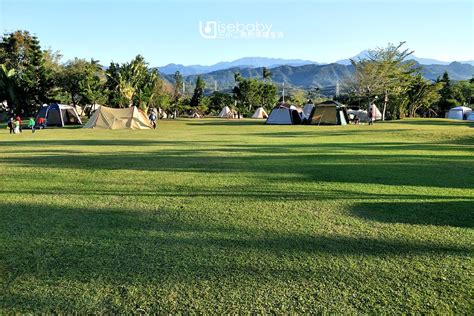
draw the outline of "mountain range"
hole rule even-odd
[[[295,65],[297,66],[284,65],[276,66],[271,69],[272,77],[272,82],[280,86],[284,83],[287,88],[300,88],[305,89],[320,88],[323,95],[333,95],[338,84],[342,85],[345,79],[349,78],[353,74],[354,70],[353,66],[336,63],[319,65],[315,64]],[[200,75],[204,80],[206,84],[206,92],[209,93],[213,91],[216,86],[219,91],[224,91],[229,92],[235,85],[234,75],[237,71],[245,78],[262,78],[263,68],[259,67],[255,68],[251,67],[232,67],[230,68],[214,71]],[[472,78],[474,74],[474,66],[469,64],[453,62],[447,65],[437,64],[427,65],[423,65],[422,69],[422,73],[424,77],[430,80],[435,80],[447,71],[451,79],[456,80],[463,80]],[[191,93],[197,78],[198,74],[191,74],[184,77],[187,92]],[[163,75],[164,78],[172,84],[174,80],[173,75]]]
[[[201,74],[205,74],[221,70],[234,68],[247,69],[265,67],[270,69],[282,66],[293,66],[316,65],[321,65],[326,63],[320,63],[315,61],[298,59],[266,58],[268,57],[246,57],[231,61],[220,62],[212,65],[191,65],[187,66],[179,64],[170,64],[156,68],[163,74],[168,75],[174,74],[177,70],[184,76]],[[425,65],[441,65],[448,66],[451,62],[419,57],[413,55],[408,58],[414,60],[420,64]],[[337,64],[346,65],[350,65],[350,59],[358,60],[359,59],[366,58],[368,54],[367,49],[350,58],[334,61]],[[474,65],[474,60],[469,60],[467,61],[462,61],[459,63]]]

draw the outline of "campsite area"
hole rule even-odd
[[[0,136],[0,210],[0,313],[157,313],[161,312],[242,313],[332,312],[337,313],[473,313],[473,189],[474,130],[469,122],[438,119],[409,119],[367,125],[327,126],[269,126],[258,120],[179,119],[159,121],[157,130],[98,130],[55,127],[11,136],[2,124]]]

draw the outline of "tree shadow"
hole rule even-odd
[[[409,119],[390,121],[383,122],[383,124],[396,124],[426,126],[432,125],[433,126],[469,126],[473,124],[474,122],[470,121],[462,120],[456,120],[444,119],[438,118],[440,119]]]
[[[351,211],[353,215],[368,220],[386,223],[398,223],[420,225],[450,226],[457,227],[474,228],[474,199],[459,201],[444,201],[440,200],[427,202],[417,201],[392,202],[358,203],[353,206]]]
[[[0,259],[0,268],[6,270],[0,308],[17,308],[21,311],[69,310],[80,304],[81,297],[66,296],[60,291],[52,291],[45,297],[38,297],[39,293],[32,293],[10,289],[23,281],[33,279],[40,284],[59,286],[65,282],[92,283],[96,280],[115,289],[110,295],[123,299],[123,303],[116,303],[108,308],[105,302],[98,301],[109,312],[122,310],[135,305],[140,298],[120,296],[120,286],[132,284],[145,288],[151,284],[170,292],[178,284],[206,283],[219,292],[223,283],[235,288],[249,280],[260,284],[319,282],[327,283],[340,282],[340,271],[331,270],[331,258],[349,257],[364,258],[389,256],[407,258],[415,256],[454,256],[464,258],[472,253],[472,247],[435,242],[418,242],[403,238],[379,238],[332,234],[326,235],[293,232],[283,229],[278,231],[262,227],[258,229],[228,224],[218,221],[209,214],[187,210],[172,210],[163,208],[151,211],[141,211],[125,208],[110,208],[98,209],[51,206],[39,207],[35,204],[2,202],[0,206],[3,212],[0,222],[0,237],[3,247]],[[156,305],[172,311],[172,306],[166,306],[166,294],[144,294],[147,300],[157,300]],[[357,270],[349,269],[345,273],[357,274]],[[226,301],[233,299],[221,293]],[[252,290],[247,289],[246,293],[252,294]]]

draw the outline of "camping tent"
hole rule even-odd
[[[449,110],[446,115],[446,118],[460,120],[464,120],[472,113],[472,109],[467,107],[461,106],[457,106],[459,107],[455,107]]]
[[[271,112],[267,119],[266,124],[283,125],[302,124],[302,115],[303,111],[301,108],[291,105],[285,103],[281,103],[274,107]]]
[[[470,121],[474,121],[474,112],[471,112],[466,118],[466,120]]]
[[[349,117],[350,120],[354,120],[355,116],[357,116],[358,117],[360,122],[368,122],[368,113],[366,110],[356,109],[352,108],[354,109],[347,109],[347,113]]]
[[[49,105],[43,105],[38,112],[36,119],[43,118],[46,120],[46,126],[59,126],[63,127],[66,125],[81,125],[82,123],[78,113],[74,106],[73,106],[54,103]]]
[[[225,106],[221,111],[218,116],[220,118],[235,118],[236,114],[236,112],[228,107],[229,106]]]
[[[317,105],[310,117],[310,123],[320,125],[347,125],[349,120],[345,106],[335,101],[326,101]]]
[[[310,118],[313,111],[315,107],[316,106],[312,103],[307,103],[309,104],[304,105],[303,110],[303,115],[305,120],[308,120]]]
[[[135,107],[123,108],[112,108],[101,106],[92,116],[89,121],[85,124],[84,128],[114,129],[150,129],[151,127],[150,123],[144,112]]]
[[[382,120],[382,114],[378,108],[373,102],[369,107],[369,111],[371,108],[375,113],[375,120]]]
[[[87,116],[85,115],[91,116],[93,113],[94,112],[100,108],[101,106],[101,105],[96,103],[94,104],[90,104],[86,105],[82,108],[82,112],[77,112],[82,116]]]
[[[252,118],[257,119],[261,119],[268,118],[268,114],[266,112],[263,107],[259,107],[252,116]]]

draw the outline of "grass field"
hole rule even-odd
[[[261,121],[204,120],[161,121],[156,131],[54,129],[11,135],[3,128],[0,134],[0,313],[67,312],[95,313],[170,312],[190,311],[208,313],[244,312],[267,313],[305,312],[374,313],[474,313],[474,129],[465,124],[441,120],[408,120],[365,126],[328,127],[306,126],[264,126]]]

